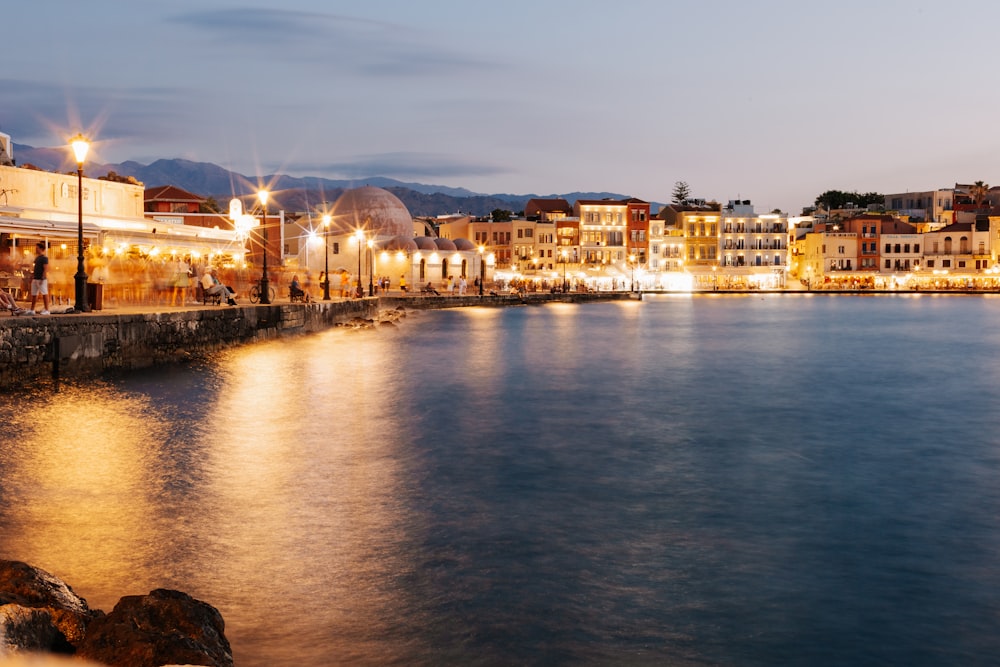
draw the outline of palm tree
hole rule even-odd
[[[977,208],[980,208],[985,200],[989,189],[989,186],[984,181],[980,180],[975,182],[970,189],[970,193]]]

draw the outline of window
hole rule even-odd
[[[918,244],[914,244],[914,248],[913,252],[916,253],[920,253],[920,245]]]
[[[901,245],[897,243],[894,247],[895,249],[895,253],[900,253],[901,251]]]
[[[332,249],[333,254],[339,254],[339,242],[335,242],[331,245],[333,245],[333,251]]]
[[[838,254],[844,254],[845,252],[845,246],[838,246]]]
[[[890,259],[886,259],[885,262],[885,267],[886,269],[890,269],[891,267],[891,261]]]
[[[910,244],[904,244],[904,252],[906,253],[910,253]]]
[[[886,243],[884,252],[887,254],[891,252],[891,245],[888,243]]]

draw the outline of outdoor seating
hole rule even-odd
[[[208,305],[208,303],[212,303],[214,305],[221,305],[221,294],[208,294],[200,283],[200,280],[196,285],[196,298],[204,305]]]

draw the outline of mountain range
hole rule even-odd
[[[562,198],[571,203],[580,199],[624,199],[629,196],[607,192],[578,192],[545,195],[481,194],[462,188],[407,182],[379,176],[359,179],[341,180],[316,177],[295,177],[281,174],[265,176],[258,180],[226,169],[216,164],[175,158],[157,160],[147,165],[132,160],[116,164],[86,164],[85,176],[97,178],[112,173],[125,177],[132,177],[149,187],[172,185],[203,197],[213,197],[224,209],[231,197],[245,197],[254,195],[261,180],[269,185],[275,206],[290,212],[300,212],[320,209],[325,202],[333,203],[344,190],[367,185],[383,188],[391,192],[401,200],[413,216],[434,216],[457,213],[485,216],[498,209],[519,213],[531,198]],[[46,171],[77,172],[65,148],[38,148],[14,143],[14,155],[19,165],[30,165]],[[659,204],[651,202],[653,212],[659,211]]]

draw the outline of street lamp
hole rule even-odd
[[[629,254],[629,262],[631,270],[631,276],[630,291],[633,292],[635,291],[635,287],[634,274],[635,270],[636,254]]]
[[[361,266],[361,255],[362,245],[364,241],[364,233],[362,229],[358,229],[355,234],[358,245],[358,272],[356,294],[357,299],[363,297],[363,290],[361,281],[362,277]]]
[[[485,246],[481,243],[478,247],[478,251],[480,256],[480,269],[479,292],[481,298],[484,294],[485,261]]]
[[[369,265],[369,282],[368,293],[369,297],[374,297],[374,291],[373,279],[374,267],[373,239],[369,239],[367,242]]]
[[[262,188],[257,194],[262,207],[262,226],[263,250],[262,273],[259,285],[260,297],[259,302],[263,305],[270,305],[267,259],[267,204],[269,196],[269,192]]]
[[[323,300],[328,301],[331,299],[330,295],[329,262],[329,245],[328,240],[331,217],[329,214],[324,214],[322,218],[322,222],[324,230],[325,263],[323,293]]]
[[[77,271],[75,275],[75,299],[74,310],[81,312],[89,312],[90,308],[87,298],[86,287],[87,275],[85,271],[83,248],[83,195],[82,182],[83,166],[89,147],[89,141],[79,132],[70,142],[78,167],[78,258]]]
[[[566,266],[568,262],[568,254],[567,250],[563,249],[560,253],[561,259],[563,266],[563,281],[562,290],[564,293],[568,292],[568,284],[566,278]]]

